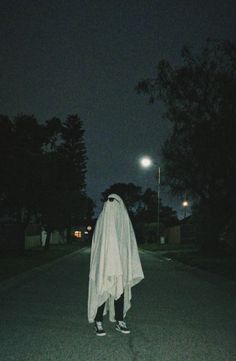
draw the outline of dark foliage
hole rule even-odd
[[[195,214],[200,230],[203,247],[209,250],[217,247],[220,234],[231,216],[236,210],[236,195],[234,186],[236,179],[236,147],[234,126],[236,115],[236,45],[228,42],[208,41],[205,47],[200,54],[193,54],[191,49],[184,47],[182,51],[183,62],[181,66],[173,67],[166,61],[161,61],[158,66],[156,78],[145,80],[139,83],[137,90],[150,95],[150,101],[159,100],[164,102],[166,109],[165,117],[173,123],[173,133],[163,146],[163,152],[165,179],[174,194],[180,194],[187,193],[195,202]]]
[[[158,211],[158,197],[156,192],[149,188],[142,192],[142,188],[132,183],[127,184],[125,183],[116,183],[111,186],[106,190],[102,194],[102,202],[106,201],[108,194],[114,193],[118,194],[123,200],[131,217],[132,221],[140,223],[155,223],[155,229],[156,227]],[[163,206],[160,199],[160,221],[161,225],[166,227],[171,225],[176,224],[177,220],[176,212],[171,208],[167,206]]]
[[[1,216],[11,222],[17,223],[23,232],[19,232],[19,241],[24,248],[24,230],[30,221],[40,222],[48,232],[48,241],[52,231],[56,229],[60,231],[68,227],[68,234],[70,227],[74,224],[82,223],[92,218],[94,205],[93,201],[87,197],[85,190],[86,183],[85,179],[86,171],[86,149],[83,137],[84,133],[82,122],[77,115],[69,115],[63,124],[59,119],[54,117],[43,124],[39,124],[35,117],[22,114],[11,119],[6,116],[0,116],[0,150],[1,154],[0,167],[1,174],[0,185],[0,202]],[[47,248],[50,243],[46,242]]]

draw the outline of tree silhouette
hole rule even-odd
[[[2,180],[1,185],[1,205],[4,212],[16,223],[18,228],[19,246],[22,250],[24,247],[24,231],[30,220],[36,214],[37,204],[37,190],[39,187],[40,172],[39,165],[41,161],[43,141],[44,141],[43,126],[39,125],[35,117],[31,115],[20,114],[16,116],[11,120],[7,117],[3,116],[0,117],[0,126],[4,133],[4,139],[0,149],[3,151],[1,161]]]
[[[116,183],[112,185],[102,193],[102,199],[100,199],[104,202],[107,198],[109,194],[114,193],[118,194],[122,199],[123,200],[130,215],[133,218],[136,212],[136,210],[140,201],[141,197],[141,187],[137,186],[132,183]]]
[[[161,61],[158,66],[156,78],[144,80],[137,85],[138,92],[144,92],[150,96],[150,101],[160,100],[164,102],[166,110],[165,117],[173,123],[173,134],[168,138],[163,147],[164,168],[166,181],[175,194],[182,194],[186,192],[194,199],[196,212],[201,229],[201,236],[204,248],[210,250],[217,247],[217,242],[219,235],[232,212],[235,212],[235,195],[234,186],[236,179],[236,144],[234,138],[234,127],[236,112],[236,45],[228,42],[208,41],[201,53],[196,55],[187,46],[182,49],[182,65],[173,67],[166,61]]]
[[[62,230],[67,229],[67,240],[71,241],[71,229],[72,225],[85,222],[87,217],[90,219],[93,211],[94,204],[86,195],[85,191],[86,155],[86,150],[83,137],[84,132],[80,118],[76,115],[70,115],[63,123],[57,118],[53,118],[47,122],[46,128],[47,140],[47,145],[45,149],[43,166],[46,177],[42,176],[42,189],[43,195],[41,198],[40,207],[42,218],[42,222],[47,232],[47,236],[45,248],[49,248],[49,241],[51,233],[54,229]]]
[[[84,223],[91,220],[93,213],[94,203],[86,194],[85,189],[86,159],[86,149],[83,137],[84,132],[81,120],[77,115],[69,115],[64,123],[55,117],[40,125],[34,116],[21,114],[12,119],[0,114],[0,149],[1,153],[0,166],[1,175],[0,180],[0,203],[1,215],[8,215],[11,222],[15,222],[19,229],[18,234],[19,238],[18,243],[20,248],[24,250],[24,231],[29,222],[34,220],[40,222],[47,231],[46,249],[49,247],[49,241],[51,232],[56,229],[60,231],[66,228],[68,229],[68,240],[70,236],[70,228],[75,223]]]

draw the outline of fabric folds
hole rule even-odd
[[[104,314],[108,312],[110,321],[114,322],[114,300],[117,300],[124,291],[124,318],[131,305],[131,288],[142,280],[144,277],[140,260],[134,231],[125,206],[121,198],[115,194],[110,194],[97,221],[92,241],[90,263],[88,305],[88,320],[91,324],[96,316],[97,308],[106,302]]]

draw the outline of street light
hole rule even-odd
[[[159,165],[158,168],[158,175],[157,180],[158,180],[157,197],[158,195],[157,204],[158,209],[157,212],[157,233],[158,239],[159,241],[160,231],[160,194],[161,176],[161,170]],[[150,157],[146,156],[140,158],[140,163],[143,168],[148,168],[154,165],[156,165],[155,164]]]
[[[148,168],[153,165],[153,163],[151,159],[149,157],[145,156],[146,157],[142,157],[140,160],[140,163],[142,167],[147,168]]]
[[[189,202],[186,200],[185,199],[182,203],[182,205],[184,209],[184,218],[186,218],[187,208],[189,206]]]

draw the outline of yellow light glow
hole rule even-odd
[[[76,238],[81,238],[82,236],[82,232],[80,231],[76,231],[75,230],[74,235]]]

